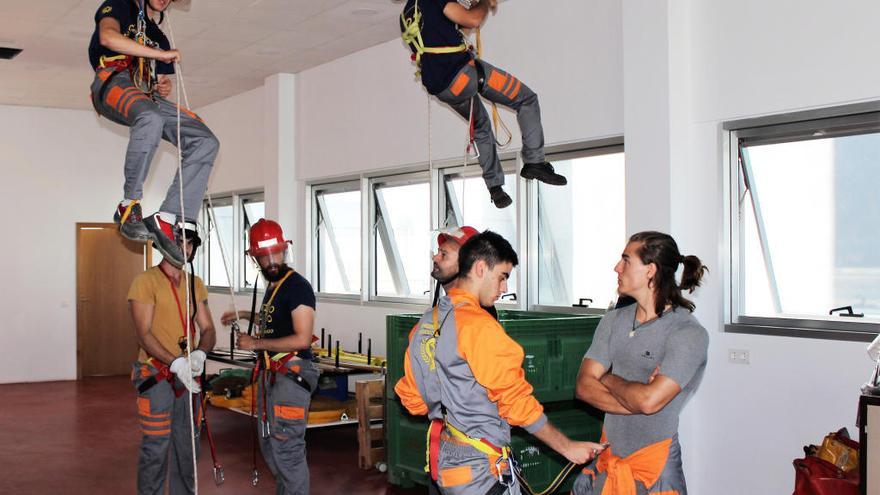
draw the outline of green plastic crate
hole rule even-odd
[[[596,328],[601,317],[597,315],[581,315],[516,311],[499,311],[499,319],[506,332],[523,347],[525,354],[523,365],[526,378],[535,389],[534,394],[541,403],[572,400],[578,371],[584,354],[591,343]],[[421,316],[417,314],[401,314],[386,316],[387,367],[386,390],[388,398],[397,398],[392,388],[403,375],[403,360],[410,332]]]
[[[415,417],[408,414],[398,400],[388,400],[386,404],[386,448],[388,468],[388,479],[391,484],[407,487],[417,484],[426,485],[428,480],[424,470],[425,462],[426,437],[428,422],[426,416]],[[525,478],[535,491],[543,491],[561,471],[567,463],[566,459],[520,428],[512,428],[511,448]],[[586,441],[599,441],[601,434],[602,422],[587,407],[574,402],[547,404],[545,411],[550,421],[570,438]],[[556,493],[566,493],[570,490],[578,471],[574,470]]]

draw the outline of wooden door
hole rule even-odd
[[[126,375],[130,373],[132,363],[137,357],[138,344],[135,329],[130,316],[127,299],[128,289],[135,276],[151,265],[151,245],[126,240],[119,233],[114,223],[77,223],[77,377],[101,375]]]

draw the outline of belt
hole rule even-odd
[[[297,364],[287,368],[287,363],[297,356],[297,352],[292,353],[279,353],[270,359],[266,360],[267,369],[271,372],[270,383],[274,385],[277,374],[281,373],[311,394],[312,388],[298,372],[300,368]]]
[[[149,377],[138,386],[138,393],[143,394],[162,381],[168,381],[174,391],[176,397],[179,397],[183,394],[184,388],[179,389],[176,387],[174,374],[170,372],[170,368],[154,358],[150,357],[146,364],[153,366],[157,371],[157,373]]]

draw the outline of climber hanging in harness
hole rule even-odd
[[[492,202],[499,208],[505,208],[513,202],[503,188],[505,179],[489,117],[480,97],[515,110],[522,137],[522,157],[524,164],[519,174],[526,179],[535,179],[551,185],[567,185],[566,178],[556,173],[551,164],[545,161],[543,132],[537,95],[517,78],[476,57],[459,28],[480,28],[490,10],[496,11],[497,0],[412,0],[408,0],[401,15],[402,38],[410,46],[413,61],[418,65],[422,83],[427,91],[449,106],[470,123],[471,136]]]
[[[278,494],[291,495],[307,495],[309,491],[309,473],[306,455],[305,435],[312,392],[316,390],[318,373],[311,360],[311,349],[316,302],[314,293],[309,282],[286,264],[290,241],[285,240],[280,225],[272,220],[261,219],[250,228],[248,254],[254,259],[267,283],[265,296],[258,312],[226,312],[221,317],[221,323],[231,325],[238,317],[257,323],[257,337],[239,332],[236,343],[239,349],[256,351],[259,361],[254,371],[255,386],[259,392],[254,394],[254,407],[258,423],[260,451],[276,480]]]
[[[548,421],[541,405],[534,397],[522,369],[523,349],[506,334],[500,324],[480,306],[491,306],[506,289],[507,279],[519,260],[510,243],[497,234],[487,231],[471,237],[459,250],[459,272],[457,282],[433,309],[427,311],[412,330],[404,359],[404,377],[397,382],[395,391],[408,411],[415,415],[427,415],[432,422],[427,434],[426,470],[445,495],[521,494],[510,446],[510,426],[520,426],[574,463],[581,464],[594,457],[605,448],[601,444],[570,440]]]
[[[190,436],[192,429],[190,421],[200,424],[202,416],[201,402],[196,395],[192,405],[187,403],[191,397],[186,390],[198,395],[201,390],[200,381],[207,354],[215,344],[215,332],[204,285],[198,277],[186,275],[165,258],[160,264],[136,276],[129,290],[128,299],[140,346],[138,360],[133,364],[132,381],[138,393],[137,402],[142,432],[137,484],[139,494],[161,493],[167,476],[171,494],[193,493],[195,481],[193,466],[189,461],[193,455]],[[173,227],[175,238],[186,239],[187,260],[191,261],[200,242],[194,223],[179,223]],[[195,348],[187,358],[187,333]],[[187,291],[192,295],[192,309],[188,309]],[[187,278],[193,287],[187,287]],[[194,411],[190,417],[190,405]],[[198,440],[198,429],[194,431]]]
[[[97,112],[112,121],[130,128],[130,137],[124,161],[124,196],[113,215],[123,237],[140,242],[152,241],[163,257],[176,267],[182,267],[185,260],[174,234],[173,224],[182,220],[195,222],[219,146],[217,139],[199,117],[187,109],[181,109],[180,139],[182,143],[183,202],[187,218],[182,218],[179,179],[176,175],[158,212],[146,218],[142,217],[141,204],[144,184],[157,148],[163,139],[177,146],[178,106],[166,99],[173,89],[169,75],[174,73],[174,63],[180,61],[180,53],[171,47],[169,41],[153,19],[157,14],[161,23],[165,11],[173,0],[103,0],[95,15],[96,27],[89,46],[90,63],[96,72],[91,88],[91,100]]]

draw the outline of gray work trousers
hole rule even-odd
[[[261,452],[276,481],[276,495],[309,495],[309,471],[306,456],[306,447],[305,436],[312,393],[281,373],[276,373],[273,385],[271,372],[263,372],[260,377],[262,381],[260,394],[265,393],[266,419],[269,424],[269,436],[264,438],[262,434],[259,435]],[[296,371],[308,384],[313,392],[317,388],[318,373],[309,360],[293,359],[287,363],[287,368]],[[257,397],[258,407],[258,418],[263,418],[263,398],[261,394]]]
[[[515,111],[522,138],[522,152],[523,163],[536,164],[545,162],[543,129],[541,123],[540,108],[537,95],[514,76],[478,59],[470,62],[461,69],[448,88],[437,95],[438,99],[451,107],[465,119],[469,121],[472,99],[474,114],[474,138],[479,154],[479,161],[487,187],[504,185],[504,177],[491,124],[490,116],[478,95]],[[480,71],[485,79],[482,86],[479,82]]]
[[[177,105],[157,95],[151,98],[137,88],[132,82],[127,70],[117,73],[112,69],[99,69],[91,87],[92,102],[97,112],[112,121],[130,128],[130,137],[124,161],[124,198],[139,201],[143,195],[143,187],[156,151],[162,138],[177,147]],[[219,151],[219,141],[198,116],[187,109],[181,108],[181,120],[180,131],[182,143],[183,206],[187,220],[196,220],[201,207],[214,161]],[[159,210],[182,217],[180,195],[179,175],[175,169],[174,179]]]
[[[189,395],[182,384],[175,379],[175,387],[185,392],[177,398],[171,384],[166,380],[162,380],[138,396],[137,403],[142,433],[142,437],[137,476],[137,495],[159,495],[163,493],[167,476],[170,495],[194,494],[194,477],[192,455],[190,409],[188,405]],[[132,381],[136,389],[146,380],[157,373],[156,369],[149,365],[136,362],[133,366]],[[199,454],[201,408],[198,394],[192,398],[196,419],[195,431],[196,455]]]

